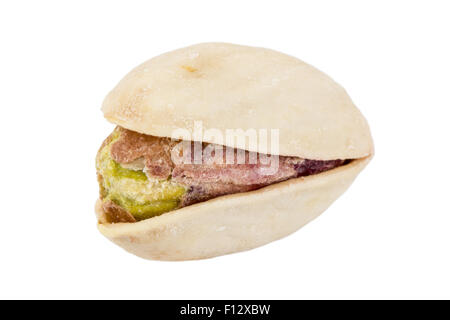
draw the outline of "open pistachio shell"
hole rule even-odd
[[[102,108],[105,118],[117,125],[137,132],[160,137],[171,137],[175,130],[182,129],[190,134],[189,140],[196,140],[195,122],[201,122],[204,129],[216,129],[223,133],[228,129],[253,130],[279,130],[279,151],[265,153],[315,160],[351,160],[348,164],[322,173],[274,184],[255,191],[224,196],[169,212],[153,218],[134,223],[107,223],[101,205],[97,202],[98,228],[107,238],[132,253],[144,258],[160,260],[185,260],[206,258],[251,249],[281,238],[295,231],[319,215],[346,190],[373,155],[373,144],[368,124],[344,89],[324,73],[296,58],[273,50],[222,43],[204,43],[172,51],[148,60],[127,74],[105,98]],[[254,145],[228,143],[211,134],[202,141],[259,152]]]

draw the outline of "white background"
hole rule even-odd
[[[0,5],[0,73],[1,143],[0,298],[281,298],[450,298],[449,126],[450,88],[450,9],[448,1],[161,1],[2,1]],[[93,207],[98,193],[94,164],[97,148],[114,127],[101,117],[100,106],[105,95],[129,70],[152,56],[187,45],[207,41],[220,41],[267,47],[296,56],[324,71],[344,86],[370,123],[377,155],[348,191],[319,218],[289,237],[252,251],[201,261],[174,263],[141,260],[110,243],[97,231]]]

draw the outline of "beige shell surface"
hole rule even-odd
[[[221,43],[204,43],[169,52],[149,60],[131,71],[105,98],[102,109],[107,120],[126,128],[150,135],[171,137],[175,130],[181,128],[193,133],[196,120],[200,121],[204,130],[217,129],[223,133],[228,129],[256,130],[263,129],[279,129],[279,151],[269,153],[324,160],[362,158],[372,154],[373,146],[369,128],[366,121],[343,88],[322,72],[296,58],[268,49]],[[203,141],[255,151],[260,151],[254,147],[237,143],[233,145],[213,135],[209,137],[203,137]],[[190,140],[198,140],[193,136]]]
[[[143,258],[157,260],[183,260],[202,259],[251,249],[281,238],[290,234],[318,216],[336,200],[350,185],[358,174],[370,160],[370,157],[353,161],[349,164],[320,174],[290,180],[250,192],[220,197],[201,203],[176,210],[157,217],[135,223],[103,224],[99,223],[98,227],[101,233],[113,242],[130,252]],[[96,208],[100,222],[102,214],[99,202]]]

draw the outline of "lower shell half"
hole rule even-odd
[[[248,250],[263,245],[291,234],[318,216],[332,204],[351,184],[371,158],[366,158],[354,160],[347,164],[319,174],[293,179],[278,183],[253,191],[224,196],[178,209],[152,218],[133,223],[99,223],[98,228],[103,235],[129,252],[146,259],[172,261],[202,259]],[[100,199],[95,207],[100,222],[103,214]]]

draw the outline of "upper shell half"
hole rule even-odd
[[[203,129],[217,129],[223,132],[228,129],[279,130],[279,151],[270,153],[321,160],[363,158],[373,153],[373,146],[369,128],[366,121],[343,88],[322,72],[294,57],[267,49],[220,43],[205,43],[184,48],[160,55],[140,65],[123,78],[104,100],[102,110],[109,121],[131,130],[151,135],[171,137],[174,131],[180,128],[194,132],[194,121],[201,121]],[[218,141],[217,136],[203,137],[203,141],[227,145],[227,141]],[[244,144],[240,145],[238,141],[233,147],[255,151],[254,147]]]

